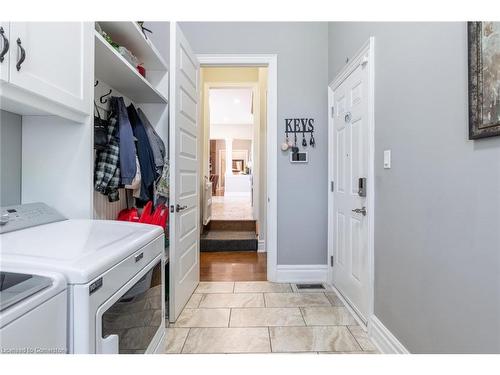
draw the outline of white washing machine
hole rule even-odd
[[[0,354],[62,354],[67,353],[67,297],[66,280],[61,274],[32,270],[25,268],[20,269],[8,267],[0,271]]]
[[[45,204],[38,203],[27,205],[2,208],[2,228],[0,256],[0,270],[8,267],[33,268],[60,273],[66,278],[68,291],[68,349],[70,353],[152,353],[163,349],[165,332],[164,273],[164,234],[161,227],[145,224],[98,220],[66,220]]]

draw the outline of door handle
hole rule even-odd
[[[25,49],[22,47],[22,43],[20,38],[18,38],[17,41],[17,43],[20,49],[21,53],[21,55],[16,65],[17,72],[18,71],[22,68],[21,67],[22,63],[25,61],[26,55]]]
[[[176,212],[179,212],[186,209],[187,207],[187,205],[184,205],[182,206],[178,204],[176,206]]]
[[[9,49],[9,40],[6,38],[3,27],[0,27],[0,34],[3,40],[3,48],[1,52],[0,53],[0,63],[4,61],[4,57],[7,53]]]
[[[351,211],[359,214],[362,214],[363,216],[367,216],[365,215],[367,214],[366,207],[364,206],[361,208],[354,209]]]

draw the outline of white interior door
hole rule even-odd
[[[333,107],[333,133],[330,139],[330,154],[332,165],[332,177],[334,182],[333,197],[333,211],[330,217],[330,226],[333,230],[331,239],[333,246],[333,283],[357,313],[362,320],[367,321],[369,310],[371,285],[369,264],[370,260],[369,247],[369,210],[371,209],[369,184],[374,182],[369,180],[370,144],[370,71],[367,59],[362,58],[353,64],[333,88],[331,100]],[[366,197],[359,193],[359,178],[366,178]]]
[[[200,213],[199,204],[199,181],[198,122],[197,108],[198,104],[198,80],[199,64],[196,57],[177,24],[172,21],[170,32],[170,80],[170,159],[171,167],[170,186],[171,192],[170,203],[174,211],[171,215],[170,230],[170,320],[175,321],[199,282],[199,217]]]

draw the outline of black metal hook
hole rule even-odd
[[[104,95],[99,98],[101,99],[99,99],[101,104],[103,104],[107,103],[108,100],[107,99],[103,99],[106,97],[110,95],[111,95],[112,91],[112,89],[110,89],[110,91],[106,94],[104,94]]]
[[[94,86],[94,87],[98,87],[97,86],[99,83],[98,79],[97,81],[96,79]]]

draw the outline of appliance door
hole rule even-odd
[[[162,259],[160,255],[149,264],[97,310],[96,325],[96,347],[98,353],[140,354],[149,351],[152,344],[164,328],[164,298],[163,283],[164,277]]]

